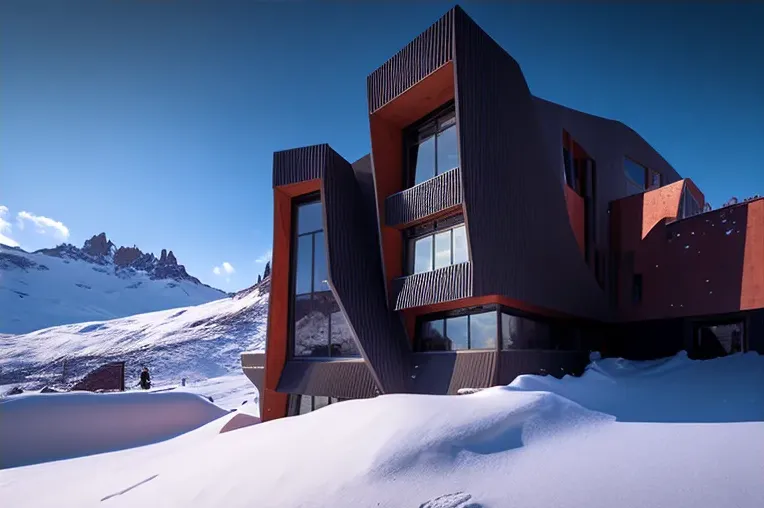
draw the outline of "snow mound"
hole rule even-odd
[[[0,400],[0,468],[8,468],[135,447],[168,439],[197,428],[228,413],[198,395],[177,392],[159,393],[126,393],[98,394],[76,392],[64,394],[45,394],[21,395]]]
[[[165,507],[364,507],[493,508],[497,507],[678,508],[761,508],[764,497],[764,415],[736,405],[758,404],[764,375],[764,356],[741,354],[700,363],[681,356],[661,362],[597,361],[582,377],[559,380],[526,375],[508,387],[497,387],[462,396],[389,395],[334,404],[309,414],[219,433],[231,417],[225,417],[175,439],[135,449],[2,471],[2,494],[11,506],[98,506],[105,497],[113,507],[160,504]],[[705,423],[703,406],[721,413],[716,419],[727,423]],[[673,397],[675,408],[662,403],[652,409],[652,402]],[[730,399],[730,387],[749,395]],[[682,423],[667,423],[683,413]],[[94,475],[98,482],[77,481]],[[660,412],[669,410],[672,416],[660,418]]]

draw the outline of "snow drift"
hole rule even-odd
[[[20,395],[0,400],[0,468],[7,468],[140,446],[170,438],[201,426],[228,413],[200,396],[182,392],[152,393],[124,393],[96,394],[80,393]]]
[[[764,499],[764,394],[764,357],[751,353],[703,362],[690,360],[684,354],[659,362],[596,361],[581,378],[520,377],[510,387],[497,387],[462,396],[389,395],[334,404],[306,415],[219,433],[232,416],[225,416],[197,430],[165,442],[124,451],[2,471],[0,494],[11,506],[99,506],[104,499],[114,506],[159,505],[167,507],[363,507],[492,508],[496,507],[679,508],[760,508]],[[83,476],[97,480],[82,483]]]

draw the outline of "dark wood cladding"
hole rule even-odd
[[[557,159],[545,154],[533,100],[518,64],[460,9],[455,8],[455,61],[457,80],[456,102],[465,221],[469,240],[475,296],[499,295],[563,313],[589,318],[606,319],[609,313],[604,295],[581,255],[569,222]]]
[[[368,209],[362,201],[362,193],[352,166],[334,151],[328,148],[322,188],[329,274],[329,280],[340,305],[353,331],[362,352],[380,389],[386,393],[407,391],[410,384],[410,348],[401,320],[390,312],[387,304],[382,264],[376,235],[375,218],[368,216]]]
[[[453,30],[455,10],[452,9],[425,31],[384,64],[367,77],[367,88],[369,108],[369,113],[373,113],[391,101],[399,95],[453,58]]]
[[[419,353],[414,354],[414,373],[415,379],[414,388],[416,393],[441,394],[456,394],[461,388],[483,388],[492,386],[494,382],[496,369],[496,351],[461,351],[459,352]]]
[[[275,152],[273,158],[273,187],[277,187],[296,183],[311,180],[322,178],[328,151],[332,149],[326,144],[321,144],[306,147]]]
[[[435,270],[399,278],[393,281],[393,288],[394,310],[400,310],[416,307],[441,303],[473,296],[472,291],[472,263],[461,263]]]
[[[366,363],[361,360],[341,360],[339,361],[288,361],[284,368],[277,390],[284,393],[339,397],[344,398],[365,398],[374,397],[379,393],[374,380]]]
[[[497,382],[500,386],[509,384],[518,376],[524,374],[549,375],[560,378],[567,374],[571,375],[580,376],[584,371],[589,362],[589,351],[526,350],[515,350],[513,351],[500,351],[500,356]]]
[[[413,223],[438,214],[461,204],[462,198],[460,171],[456,168],[446,172],[431,179],[392,195],[385,200],[385,217],[386,225],[393,227]]]

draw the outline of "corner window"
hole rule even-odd
[[[444,220],[413,228],[408,231],[409,240],[408,244],[409,262],[408,274],[416,274],[426,272],[456,264],[468,261],[466,230],[461,217]]]
[[[682,195],[680,204],[679,219],[686,218],[702,213],[703,209],[690,191],[685,187],[682,193]]]
[[[329,285],[323,219],[322,205],[319,196],[308,201],[300,203],[295,207],[293,223],[296,233],[293,242],[293,261],[292,340],[294,357],[354,357],[360,355],[354,337]]]
[[[446,316],[442,318],[423,321],[420,326],[419,346],[422,351],[448,351],[486,349],[495,349],[497,338],[497,316],[496,311],[483,312],[461,315]]]
[[[458,157],[455,111],[452,105],[408,130],[406,136],[406,142],[408,154],[408,167],[409,179],[408,186],[416,185],[459,166]]]
[[[646,183],[647,173],[647,168],[628,158],[624,158],[624,170],[626,178],[626,195],[628,196],[640,193],[645,191],[647,187]]]
[[[540,320],[502,312],[501,317],[501,345],[503,350],[578,350],[582,347],[579,327],[565,323]]]

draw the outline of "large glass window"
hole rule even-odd
[[[296,229],[294,261],[293,342],[293,356],[298,357],[348,357],[359,356],[359,352],[349,326],[329,286],[321,203],[319,199],[296,206]]]
[[[420,326],[420,349],[424,351],[449,351],[479,349],[495,349],[497,338],[497,319],[496,310],[470,314],[446,317],[423,321]]]
[[[627,195],[637,194],[645,191],[647,187],[646,183],[647,173],[647,169],[643,166],[628,158],[624,158],[624,168],[627,184],[627,190],[626,188]]]
[[[410,171],[412,175],[412,184],[416,185],[445,172],[458,167],[458,155],[455,113],[452,107],[413,130],[410,134],[411,138],[409,142],[410,164]]]
[[[468,261],[466,230],[463,224],[453,225],[438,229],[438,226],[432,226],[427,234],[421,232],[411,240],[409,248],[411,253],[410,269],[409,273],[421,273]]]

